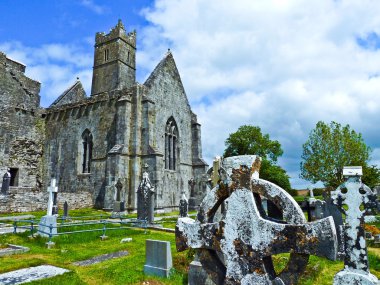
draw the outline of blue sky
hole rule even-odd
[[[298,178],[301,151],[309,133],[319,120],[327,122],[336,121],[342,124],[350,124],[353,129],[363,134],[363,138],[373,150],[371,164],[380,164],[380,98],[379,94],[380,86],[380,2],[369,0],[356,1],[310,0],[237,0],[233,2],[225,0],[120,0],[114,1],[86,0],[42,1],[0,0],[0,49],[10,57],[27,65],[27,75],[41,82],[41,104],[46,107],[79,77],[88,92],[91,84],[95,32],[108,32],[121,18],[128,31],[137,29],[137,79],[141,84],[164,55],[168,48],[172,50],[192,108],[202,125],[203,155],[210,164],[214,156],[222,154],[226,137],[244,123],[260,126],[263,132],[280,141],[285,153],[278,163],[289,172],[293,187],[302,188],[311,184]]]

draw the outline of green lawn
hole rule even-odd
[[[0,273],[27,267],[48,264],[72,270],[64,275],[30,283],[31,284],[147,284],[151,285],[164,284],[187,284],[187,268],[192,259],[189,252],[177,253],[175,249],[175,234],[150,230],[144,235],[144,230],[136,229],[107,231],[108,239],[103,241],[99,239],[100,232],[60,236],[53,239],[57,245],[52,249],[47,249],[45,245],[46,239],[40,237],[32,239],[28,237],[29,233],[0,235],[0,244],[9,243],[27,246],[31,250],[27,253],[0,258]],[[171,242],[174,268],[172,276],[168,279],[163,279],[144,275],[143,270],[145,259],[145,239],[157,239]],[[334,262],[321,258],[311,256],[307,269],[299,284],[305,285],[318,284],[332,284],[334,274],[343,268],[343,262]],[[82,267],[73,265],[73,262],[87,259],[107,253],[115,252],[127,249],[129,255],[120,258],[109,260],[96,264]],[[380,248],[369,248],[369,255],[371,272],[380,278]],[[280,270],[287,262],[288,254],[280,254],[273,257],[276,269]],[[169,218],[164,221],[164,226],[173,228],[176,219]],[[91,214],[100,214],[95,210],[79,210],[76,215]],[[121,238],[132,237],[133,241],[129,243],[120,243]],[[35,216],[40,215],[33,212]],[[76,212],[71,211],[72,215]]]

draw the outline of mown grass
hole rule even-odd
[[[92,285],[99,284],[147,284],[151,285],[168,284],[187,284],[187,272],[189,264],[192,260],[191,251],[177,253],[175,249],[175,234],[150,230],[145,233],[143,229],[132,228],[105,232],[109,239],[102,241],[100,239],[101,232],[85,233],[59,236],[52,239],[57,245],[52,249],[47,249],[45,245],[47,238],[38,237],[30,240],[28,232],[17,234],[0,235],[0,244],[9,243],[30,247],[30,252],[0,258],[0,273],[8,272],[17,269],[45,264],[49,264],[69,269],[70,272],[60,276],[30,283],[31,284],[88,284]],[[143,268],[145,261],[145,239],[167,240],[171,242],[174,269],[170,278],[166,279],[144,275]],[[342,261],[332,261],[322,258],[311,256],[305,272],[298,283],[303,285],[320,284],[332,284],[334,275],[344,267]],[[82,267],[74,265],[73,262],[84,260],[100,255],[125,250],[130,253],[126,256],[109,260],[96,264]],[[380,248],[369,248],[370,272],[380,278]],[[272,257],[277,271],[285,267],[289,254],[280,254]],[[72,217],[75,213],[79,216],[95,214],[100,215],[97,210],[87,209],[76,212],[71,211]],[[164,227],[174,228],[176,218],[164,218],[162,223]],[[129,243],[120,243],[121,238],[130,237],[134,240]],[[175,216],[179,213],[172,213],[165,216]]]

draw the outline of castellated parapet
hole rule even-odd
[[[100,45],[119,38],[123,40],[131,46],[131,47],[136,48],[136,31],[134,31],[127,33],[126,32],[125,28],[121,21],[119,20],[117,25],[111,29],[109,33],[107,34],[104,32],[100,32],[96,33],[95,42],[95,46]]]

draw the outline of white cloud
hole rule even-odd
[[[278,139],[282,144],[285,152],[281,163],[290,173],[295,184],[305,186],[305,182],[298,178],[301,149],[310,131],[318,120],[329,121],[334,120],[344,124],[350,124],[356,131],[361,132],[369,145],[380,149],[380,127],[377,123],[380,105],[380,77],[380,52],[374,48],[366,49],[358,45],[358,38],[366,39],[370,33],[380,33],[379,3],[370,0],[354,1],[313,0],[308,2],[297,0],[282,1],[240,0],[232,1],[186,0],[157,0],[154,6],[143,12],[151,24],[143,34],[142,54],[151,54],[150,59],[140,62],[147,71],[166,45],[171,47],[190,101],[202,124],[203,148],[204,156],[210,160],[214,155],[220,155],[224,149],[224,140],[242,124],[258,125],[274,139]],[[376,153],[376,162],[380,159]]]
[[[79,3],[81,3],[81,5],[89,9],[95,13],[101,15],[102,15],[108,12],[110,10],[105,6],[100,5],[96,4],[93,0],[83,0]]]

